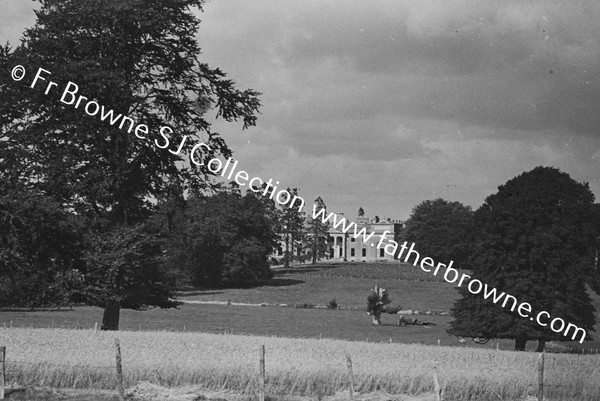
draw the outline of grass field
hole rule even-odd
[[[176,310],[155,309],[144,312],[121,310],[121,330],[148,330],[195,331],[211,333],[227,333],[303,338],[330,338],[359,341],[416,343],[437,345],[439,339],[442,345],[458,346],[485,347],[468,341],[463,345],[456,338],[445,333],[452,316],[437,316],[417,315],[417,319],[435,322],[436,326],[414,326],[396,327],[398,316],[385,314],[382,318],[384,325],[379,327],[370,325],[370,318],[364,311],[302,309],[286,308],[184,304]],[[372,278],[354,278],[345,276],[365,274],[364,264],[325,266],[326,275],[318,276],[319,270],[309,266],[299,266],[292,269],[294,274],[279,272],[274,279],[264,285],[250,288],[220,289],[194,289],[181,292],[180,297],[185,300],[226,301],[249,303],[326,304],[334,297],[339,305],[360,308],[364,307],[367,294],[376,283],[387,288],[393,301],[391,305],[400,305],[404,308],[418,310],[448,311],[459,294],[451,284],[419,281],[408,282],[395,279],[379,280],[375,278],[391,267],[380,264],[371,264]],[[92,328],[101,322],[102,310],[90,307],[75,307],[71,310],[49,311],[1,310],[0,315],[0,327]],[[514,342],[510,340],[493,340],[486,347],[514,348]],[[585,343],[586,348],[600,348],[600,342]],[[535,348],[535,342],[528,342],[528,349]],[[551,348],[559,345],[549,344]]]
[[[420,268],[408,263],[394,261],[394,262],[369,263],[363,262],[341,263],[321,263],[317,265],[303,264],[298,264],[289,269],[280,268],[280,271],[287,273],[294,273],[301,272],[301,274],[312,275],[323,277],[358,278],[363,278],[379,280],[390,280],[435,282],[440,283],[444,282],[443,276],[423,272]],[[468,270],[459,270],[459,272],[466,272],[468,275]]]
[[[326,305],[334,297],[340,306],[346,306],[366,308],[366,299],[370,290],[377,284],[387,289],[392,301],[392,305],[399,305],[406,309],[448,311],[459,294],[451,284],[429,282],[415,282],[392,279],[360,278],[350,277],[320,276],[313,274],[296,273],[292,274],[278,275],[266,285],[250,288],[220,289],[198,289],[179,292],[179,297],[186,300],[225,301],[255,303],[277,303],[298,304],[305,303]]]
[[[227,389],[249,394],[256,392],[256,377],[259,345],[266,345],[267,392],[271,394],[304,395],[315,397],[332,394],[345,388],[346,353],[352,356],[357,389],[362,392],[381,390],[393,393],[417,394],[432,391],[432,367],[436,362],[448,400],[516,400],[535,392],[537,355],[530,353],[415,345],[363,343],[357,348],[356,343],[337,340],[299,339],[194,333],[154,332],[96,332],[89,330],[39,329],[14,329],[0,329],[0,342],[7,345],[7,377],[10,382],[39,386],[102,389],[111,389],[115,386],[113,337],[118,337],[121,343],[126,386],[145,381],[170,387],[201,384],[210,389]],[[573,400],[588,401],[600,399],[600,388],[597,384],[600,377],[600,357],[559,354],[547,354],[546,359],[547,394],[550,400]]]
[[[363,312],[353,311],[335,311],[311,309],[206,305],[185,305],[176,310],[163,310],[157,309],[144,312],[125,310],[121,312],[121,329],[132,331],[154,331],[158,330],[181,331],[193,331],[220,334],[224,333],[264,335],[299,338],[334,338],[357,341],[382,342],[394,342],[436,344],[439,338],[444,345],[461,345],[456,338],[445,333],[445,328],[450,318],[446,316],[418,316],[419,319],[425,319],[436,322],[437,326],[411,326],[399,327],[395,325],[398,319],[397,315],[384,315],[382,319],[384,326],[371,326],[370,322],[371,318]],[[72,311],[40,312],[29,312],[17,311],[0,313],[0,326],[15,327],[52,328],[93,328],[96,322],[100,321],[102,314],[101,309],[88,307],[77,307]],[[505,342],[502,347],[510,348],[510,342]]]

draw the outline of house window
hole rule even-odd
[[[355,255],[355,249],[353,248],[351,248],[350,252],[351,250],[351,257],[354,257]]]
[[[355,242],[355,238],[353,236],[351,239],[351,242]]]
[[[366,248],[362,248],[362,257],[366,257]]]
[[[384,251],[383,247],[382,249],[381,247],[379,250],[379,255],[380,257],[384,257],[385,256]]]

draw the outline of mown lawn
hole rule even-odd
[[[274,303],[327,305],[331,299],[335,299],[339,306],[366,307],[366,299],[371,289],[376,285],[382,286],[388,290],[393,305],[400,305],[403,309],[448,311],[459,295],[453,285],[445,283],[425,282],[413,282],[390,279],[380,279],[322,276],[295,273],[293,274],[278,275],[266,285],[249,288],[219,289],[195,289],[179,292],[179,298],[187,300],[220,301],[226,301],[250,303]]]
[[[356,311],[283,308],[184,304],[176,310],[167,310],[155,309],[143,312],[122,309],[120,329],[131,331],[158,331],[162,330],[175,331],[192,331],[222,334],[226,333],[260,335],[300,338],[333,338],[358,341],[383,342],[394,342],[436,344],[438,339],[445,345],[460,345],[458,339],[444,333],[450,318],[446,316],[416,316],[417,318],[435,322],[437,326],[396,326],[399,315],[382,315],[383,326],[374,326],[370,325],[371,317],[364,312]],[[97,323],[99,328],[102,316],[102,309],[90,307],[75,307],[73,311],[32,312],[24,311],[4,311],[0,313],[0,327],[11,327],[56,328],[74,328],[91,329]]]
[[[448,335],[446,331],[452,318],[448,316],[412,315],[420,320],[433,321],[436,326],[412,326],[396,327],[399,316],[385,314],[382,318],[384,325],[380,327],[370,325],[371,318],[362,310],[329,310],[262,307],[183,304],[179,309],[139,311],[122,310],[120,329],[133,331],[158,330],[245,334],[301,338],[332,338],[357,341],[417,343],[437,345],[439,339],[442,345],[484,347],[468,341],[462,345],[458,338]],[[209,301],[216,300],[248,303],[327,304],[333,297],[341,307],[364,308],[369,291],[376,283],[387,288],[392,299],[392,304],[415,310],[448,311],[459,294],[451,284],[431,282],[398,280],[397,276],[386,280],[375,279],[385,271],[391,276],[390,267],[374,264],[367,270],[364,265],[340,265],[333,267],[326,267],[320,271],[308,266],[293,267],[294,274],[279,274],[267,284],[253,288],[221,289],[196,289],[180,292],[181,299]],[[74,307],[73,311],[66,310],[54,311],[0,310],[0,327],[93,328],[96,323],[100,327],[102,310],[90,307]],[[512,340],[501,340],[498,345],[502,349],[511,349],[515,346]],[[595,349],[600,348],[600,344],[596,341],[584,344],[588,348]],[[354,278],[346,275],[363,275],[372,272],[374,278]],[[497,341],[493,339],[485,348],[496,347]],[[529,349],[536,347],[532,340],[528,345]],[[598,296],[593,298],[596,305],[600,304]],[[344,277],[334,276],[342,273]]]

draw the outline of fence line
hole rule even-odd
[[[115,366],[95,366],[76,364],[60,364],[40,362],[6,361],[6,346],[0,346],[0,399],[4,399],[6,391],[6,366],[17,365],[23,365],[45,367],[59,367],[89,369],[103,369],[112,370],[116,367],[116,386],[120,400],[125,401],[125,395],[121,351],[119,340],[115,337]],[[265,370],[265,345],[260,345],[259,350],[258,398],[259,401],[265,401],[266,368]],[[537,389],[535,398],[539,401],[544,401],[544,392],[545,354],[543,351],[539,356],[537,366]],[[352,358],[349,353],[346,353],[347,381],[347,385],[350,396],[350,400],[354,400],[355,396],[355,389]],[[445,386],[441,384],[439,379],[437,363],[434,363],[432,370],[432,375],[435,398],[438,401],[444,401]],[[552,386],[562,387],[567,385],[552,384]]]
[[[354,385],[353,372],[351,356],[348,354],[346,354],[347,363],[348,375],[348,384],[350,395],[350,397],[351,401],[355,400],[354,399]]]
[[[119,401],[125,401],[124,388],[121,353],[119,341],[116,337],[115,339],[116,364],[117,380],[117,384],[119,395]]]
[[[0,350],[0,399],[4,399],[5,397],[5,365],[6,347],[1,345]]]

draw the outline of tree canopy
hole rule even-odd
[[[312,260],[312,264],[316,264],[316,261],[321,259],[327,256],[329,233],[329,226],[327,223],[323,223],[320,218],[313,218],[312,216],[307,219],[307,235],[306,242],[307,240],[306,248],[308,248]],[[317,197],[314,202],[314,206],[317,211],[322,209],[326,211],[326,205],[321,197]]]
[[[594,196],[587,183],[578,183],[567,174],[551,167],[537,167],[510,180],[498,188],[498,192],[487,197],[486,201],[475,213],[477,243],[473,261],[473,277],[531,304],[533,308],[532,316],[541,311],[548,311],[552,317],[557,317],[583,328],[589,333],[595,329],[594,309],[587,291],[589,284],[598,292],[598,274],[594,267],[594,255],[599,233],[594,210]],[[539,340],[542,348],[545,340],[568,340],[564,336],[512,312],[461,288],[462,299],[458,300],[453,309],[454,320],[451,325],[451,334],[472,337],[515,339],[515,349],[523,350],[528,339]]]
[[[414,207],[409,219],[405,223],[405,227],[403,233],[404,239],[418,245],[419,252],[438,261],[454,261],[456,265],[462,268],[467,268],[473,239],[473,214],[471,208],[463,205],[459,202],[451,202],[439,198],[434,200],[427,200]]]
[[[280,234],[285,244],[285,249],[283,258],[285,267],[289,267],[289,263],[298,257],[299,251],[302,251],[302,245],[306,240],[306,232],[304,224],[305,220],[304,212],[301,211],[291,203],[283,205],[279,212],[280,220],[279,228],[281,229]],[[287,192],[294,196],[298,195],[298,188],[287,188]]]
[[[255,283],[272,277],[268,257],[274,250],[276,235],[274,230],[275,222],[266,210],[263,197],[249,191],[243,196],[237,191],[219,193],[209,197],[193,197],[187,200],[182,212],[174,220],[174,228],[168,251],[189,277],[191,284],[198,285],[238,285]]]
[[[55,201],[46,197],[28,192],[8,188],[4,185],[0,185],[0,306],[25,306],[34,307],[66,304],[77,299],[81,294],[82,273],[80,269],[85,256],[82,250],[84,244],[81,238],[82,226],[75,216],[63,211]]]

